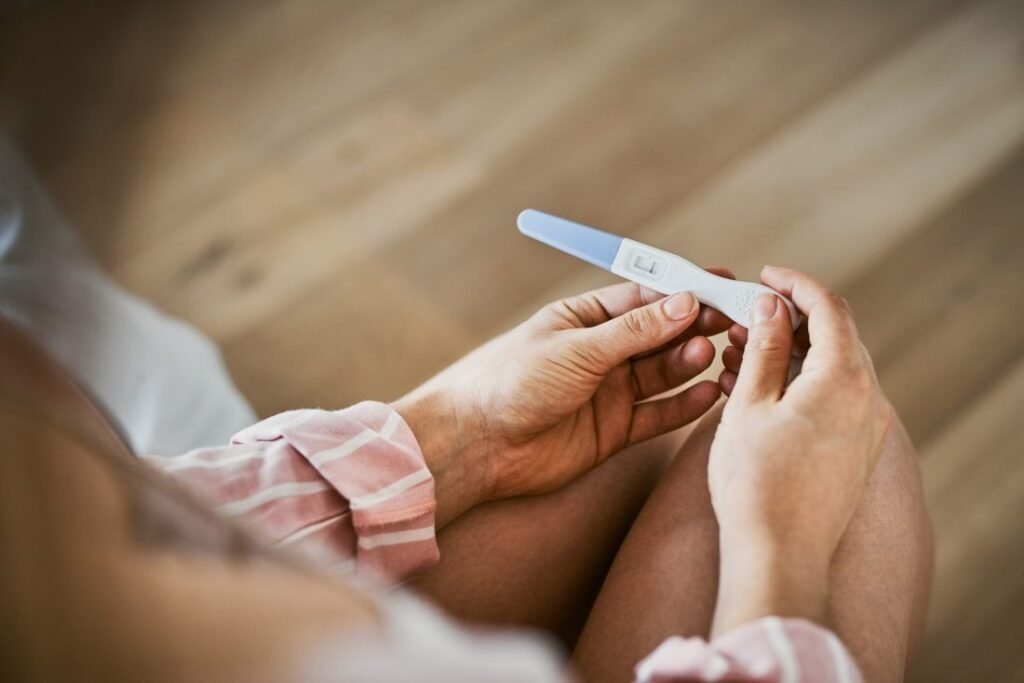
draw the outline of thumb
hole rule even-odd
[[[758,297],[753,310],[753,323],[748,332],[748,339],[743,356],[743,361],[731,396],[746,401],[757,401],[767,399],[779,399],[786,385],[792,345],[792,329],[787,308],[782,305],[778,296],[771,294],[763,294]]]
[[[678,293],[644,306],[633,309],[620,316],[598,325],[581,331],[589,353],[603,365],[602,371],[607,370],[625,361],[632,356],[650,351],[672,340],[690,326],[696,318],[699,308],[697,300],[690,293]]]

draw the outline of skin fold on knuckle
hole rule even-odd
[[[865,400],[872,400],[876,386],[873,374],[867,367],[861,363],[857,363],[847,368],[843,378],[845,384],[849,390]]]
[[[846,316],[852,317],[853,313],[852,308],[847,299],[840,295],[836,294],[832,294],[830,300],[835,308]]]
[[[850,335],[856,338],[857,334],[854,312],[850,304],[847,299],[837,294],[832,293],[829,298],[829,305],[837,312],[848,327]]]
[[[580,301],[572,299],[565,299],[553,302],[544,307],[541,311],[551,322],[556,327],[575,327],[579,325],[580,316]]]
[[[644,308],[632,311],[624,316],[622,320],[622,326],[627,334],[637,339],[643,340],[651,338],[655,336],[657,331],[657,324],[652,315],[649,309]]]
[[[768,334],[759,334],[752,337],[748,342],[746,349],[765,356],[774,356],[786,353],[786,346],[780,338],[774,335]]]

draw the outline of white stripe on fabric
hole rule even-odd
[[[380,435],[371,429],[366,429],[354,436],[347,441],[333,448],[317,453],[309,458],[310,462],[317,466],[340,459],[344,458],[352,454],[358,450],[363,446],[371,442]]]
[[[266,488],[249,497],[221,505],[217,508],[218,512],[228,515],[239,515],[250,511],[272,501],[287,497],[308,495],[333,489],[320,480],[312,482],[292,482],[280,484]]]
[[[432,475],[426,468],[415,471],[372,493],[352,498],[349,505],[353,510],[367,508],[395,497],[417,485],[431,479]]]
[[[379,432],[381,436],[386,439],[390,439],[394,433],[400,422],[400,416],[397,411],[393,410],[389,413],[387,420]]]
[[[780,683],[798,683],[800,679],[800,669],[794,653],[790,639],[780,618],[776,617],[767,617],[762,620],[770,644],[780,663],[781,675]]]
[[[359,547],[368,550],[378,547],[396,545],[405,543],[429,540],[433,539],[435,535],[435,530],[433,525],[401,531],[378,534],[373,536],[361,537],[358,540]]]
[[[316,454],[309,459],[314,465],[322,465],[351,455],[363,446],[371,442],[378,437],[386,440],[390,440],[397,428],[401,423],[401,417],[397,411],[391,410],[379,432],[368,428],[358,434],[347,441],[333,448]],[[391,446],[399,447],[404,451],[408,450],[400,444],[392,443]]]
[[[342,519],[344,512],[325,519],[319,522],[309,525],[290,534],[276,543],[276,545],[287,545],[303,539],[321,530]]]
[[[194,459],[184,456],[163,459],[159,467],[163,472],[174,472],[187,469],[214,469],[248,460],[261,458],[266,455],[266,451],[255,450],[228,457],[214,460]]]
[[[828,631],[826,641],[834,663],[836,671],[837,683],[851,683],[852,679],[849,656],[845,648],[834,633]]]

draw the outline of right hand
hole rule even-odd
[[[726,369],[719,381],[731,393],[714,439],[709,462],[709,486],[722,537],[723,574],[736,568],[726,566],[731,559],[748,566],[754,553],[774,564],[789,556],[797,559],[787,565],[792,581],[825,584],[828,564],[879,457],[883,440],[892,419],[892,408],[880,390],[868,353],[859,339],[848,304],[811,278],[790,269],[765,267],[761,281],[790,298],[807,319],[809,343],[801,374],[786,386],[794,341],[787,309],[774,295],[763,295],[755,304],[755,322],[746,334],[730,334],[733,342],[746,347],[740,352],[736,346],[725,353]]]
[[[667,297],[631,283],[622,283],[562,300],[549,305],[518,327],[477,349],[394,404],[417,437],[435,481],[440,526],[476,504],[502,498],[545,493],[564,486],[627,447],[679,428],[702,416],[720,397],[719,385],[709,379],[675,392],[712,364],[715,351],[707,337],[724,331],[731,323],[722,313],[700,306],[692,294],[682,293]]]

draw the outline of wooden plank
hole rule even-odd
[[[427,298],[398,273],[382,271],[378,265],[368,262],[358,265],[284,309],[245,336],[233,340],[223,348],[231,371],[242,392],[250,398],[259,413],[265,415],[299,407],[319,407],[335,409],[367,399],[394,400],[433,374],[435,370],[455,360],[472,346],[473,338]]]
[[[426,229],[433,239],[408,239],[388,251],[387,258],[430,284],[434,296],[451,306],[455,315],[488,334],[505,323],[504,311],[533,307],[573,268],[562,256],[527,243],[514,230],[514,215],[531,205],[625,231],[638,228],[753,147],[765,141],[819,99],[858,74],[890,46],[907,41],[916,30],[940,13],[934,6],[919,5],[899,16],[885,16],[880,5],[856,4],[857,10],[873,16],[877,21],[858,23],[858,41],[821,44],[837,15],[814,11],[804,14],[788,4],[780,11],[719,12],[707,25],[712,37],[706,42],[701,31],[683,21],[668,22],[659,38],[639,48],[631,59],[585,92],[531,142],[490,174],[487,189],[468,196],[433,218]],[[450,243],[475,257],[461,269],[446,274],[444,265],[451,257]],[[505,285],[499,293],[484,285],[496,277]]]
[[[708,183],[696,197],[690,197],[638,234],[670,249],[679,248],[699,260],[729,263],[745,274],[755,274],[763,263],[781,263],[817,272],[832,284],[840,283],[897,242],[997,165],[1024,137],[1024,66],[1019,57],[1019,36],[1024,27],[1024,5],[1001,1],[977,4],[939,24],[790,125],[776,137]]]
[[[256,167],[275,163],[269,155],[276,146],[289,145],[327,118],[345,116],[348,109],[394,87],[395,80],[411,70],[435,67],[459,48],[464,35],[496,30],[506,18],[528,11],[537,3],[508,0],[497,4],[452,0],[442,7],[405,0],[382,3],[265,3],[255,7],[246,2],[106,4],[77,8],[71,2],[56,9],[29,40],[20,41],[9,62],[19,65],[48,64],[51,68],[23,86],[33,95],[53,82],[72,82],[49,99],[47,127],[37,130],[30,115],[24,123],[32,150],[49,161],[41,170],[75,220],[89,235],[103,235],[96,243],[108,265],[119,265],[139,248],[165,239],[186,221],[190,210],[225,194]],[[89,26],[99,27],[96,44],[89,39]],[[85,80],[76,65],[88,65]],[[80,96],[82,87],[89,87],[90,97]],[[77,81],[62,73],[70,67]],[[70,127],[75,135],[59,135]]]
[[[405,107],[388,105],[347,121],[333,130],[320,130],[320,144],[304,146],[283,163],[259,166],[233,190],[190,217],[170,240],[159,241],[116,271],[135,290],[194,322],[221,342],[244,336],[293,302],[328,285],[336,275],[371,257],[370,246],[384,234],[400,231],[421,219],[421,212],[446,201],[475,181],[479,171],[459,157]],[[370,284],[380,277],[369,271]],[[212,249],[219,258],[207,258]]]
[[[940,434],[925,448],[924,471],[926,491],[939,543],[934,594],[922,656],[912,679],[922,681],[1011,680],[1010,673],[1021,664],[1020,639],[1020,606],[1024,597],[1024,543],[1024,468],[1020,467],[1024,444],[1024,425],[1019,417],[1024,400],[1024,359],[1007,369],[1000,381]]]
[[[934,26],[782,129],[777,135],[727,167],[648,224],[609,226],[706,264],[728,265],[747,278],[755,278],[763,263],[786,264],[809,271],[836,287],[853,277],[992,173],[1024,138],[1024,65],[1019,58],[1017,37],[1024,28],[1024,4],[990,2],[972,6]],[[574,271],[579,280],[558,282],[537,300],[594,285],[600,280],[582,266]],[[564,257],[535,247],[528,254],[544,268],[562,273],[567,268]],[[517,320],[536,301],[529,301],[510,316]]]
[[[385,245],[424,223],[440,207],[477,185],[485,169],[433,127],[432,123],[401,94],[384,98],[365,102],[346,117],[328,120],[293,142],[293,147],[273,150],[273,175],[289,175],[287,186],[306,184],[313,195],[309,202],[332,220],[297,223],[289,205],[280,212],[270,211],[257,231],[251,231],[247,222],[232,220],[237,206],[256,193],[247,177],[206,210],[175,226],[172,239],[157,240],[114,271],[124,282],[174,311],[181,312],[221,340],[244,334],[246,325],[259,325],[261,311],[283,305],[304,293],[320,279],[366,256],[358,245]],[[602,42],[600,33],[591,36],[577,48],[576,67],[568,76],[602,72],[607,60],[648,40],[653,29],[663,30],[661,19],[674,5],[657,5],[658,13],[640,12],[631,20],[641,29],[621,31],[628,38]],[[184,282],[180,276],[181,265],[203,258],[214,238],[207,224],[212,220],[229,227],[216,231],[222,240],[225,230],[237,234],[216,266]],[[525,31],[537,41],[553,37],[573,15],[563,12],[543,15]],[[223,290],[223,281],[237,281],[236,271],[252,271],[255,262],[272,271],[244,289]],[[237,301],[229,317],[224,318],[209,292],[230,293]],[[309,258],[309,244],[325,245],[314,259]],[[514,42],[504,47],[507,53],[522,47]],[[603,20],[603,31],[611,31],[608,19]],[[421,74],[420,80],[431,82],[430,74]]]
[[[860,332],[873,355],[879,377],[916,441],[923,443],[995,383],[1024,347],[1024,330],[1020,312],[1024,303],[1024,234],[1020,227],[1020,188],[1024,186],[1024,149],[1022,145],[1002,168],[941,216],[894,247],[891,252],[843,287],[859,317]]]

